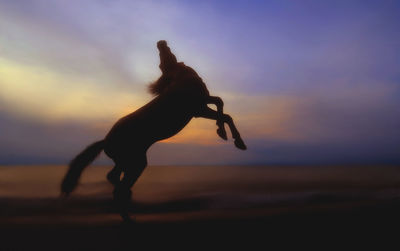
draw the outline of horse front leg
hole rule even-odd
[[[220,97],[214,96],[208,96],[206,100],[207,104],[212,104],[216,105],[217,109],[218,117],[221,118],[223,117],[223,108],[224,104],[222,99]],[[224,125],[224,121],[223,123],[222,119],[217,119],[216,121],[217,127],[218,125],[217,133],[222,139],[227,140],[227,136],[226,131]]]
[[[227,114],[222,114],[222,115],[208,107],[203,108],[198,114],[198,117],[201,117],[215,120],[219,120],[223,123],[227,123],[231,131],[233,137],[235,141],[234,142],[235,146],[240,149],[244,150],[248,149],[247,148],[244,142],[241,137],[239,132],[236,127],[231,116]]]

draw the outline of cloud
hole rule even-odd
[[[99,121],[114,119],[122,115],[126,114],[127,108],[138,108],[141,103],[146,99],[136,94],[122,92],[117,89],[115,90],[112,85],[102,85],[89,78],[85,78],[81,76],[69,75],[61,75],[40,66],[18,64],[12,61],[0,58],[0,96],[2,100],[3,108],[18,114],[34,119],[43,119],[57,121],[82,120]]]
[[[117,119],[148,102],[151,97],[145,93],[147,84],[160,74],[155,42],[160,39],[167,39],[178,58],[194,68],[206,82],[211,93],[225,99],[225,113],[231,114],[250,150],[242,153],[234,148],[232,141],[225,142],[217,138],[215,121],[195,119],[178,135],[154,146],[150,151],[150,163],[163,164],[195,163],[200,164],[225,163],[277,163],[355,161],[398,161],[399,123],[399,62],[398,5],[393,2],[384,4],[347,2],[323,3],[312,1],[307,4],[289,4],[279,1],[256,3],[241,2],[231,3],[210,1],[192,2],[170,1],[46,1],[0,1],[0,148],[2,152],[0,159],[4,163],[64,162],[89,143],[102,137]]]

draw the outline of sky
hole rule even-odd
[[[248,148],[245,152],[235,148],[232,139],[225,141],[217,137],[215,121],[197,118],[176,136],[153,145],[148,152],[149,165],[348,164],[400,164],[400,26],[400,2],[392,0],[358,1],[319,1],[315,0],[289,1],[187,1],[81,0],[77,1],[57,0],[0,0],[0,165],[27,164],[65,164],[89,144],[104,137],[112,125],[121,117],[132,112],[152,99],[146,86],[160,76],[158,52],[156,46],[158,40],[166,40],[178,59],[196,70],[206,83],[211,95],[219,96],[224,100],[226,113],[232,116]],[[111,163],[103,155],[96,163]]]

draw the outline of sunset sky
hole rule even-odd
[[[166,39],[178,59],[196,70],[206,83],[212,95],[219,96],[225,101],[225,111],[232,116],[248,147],[248,151],[240,151],[234,147],[232,139],[227,142],[217,137],[215,120],[195,119],[175,137],[156,144],[149,150],[148,161],[150,165],[267,164],[340,164],[344,163],[377,164],[400,164],[400,2],[387,0],[365,1],[294,1],[183,1],[81,0],[77,1],[57,0],[0,0],[0,164],[65,164],[87,145],[103,138],[116,120],[140,107],[153,98],[147,91],[147,85],[161,75],[156,41]],[[103,156],[97,163],[108,163]]]

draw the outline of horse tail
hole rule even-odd
[[[76,188],[79,179],[81,175],[84,168],[91,164],[104,148],[105,142],[106,141],[102,140],[94,143],[90,145],[83,151],[79,154],[70,162],[68,170],[62,182],[61,187],[61,195],[67,196]]]

